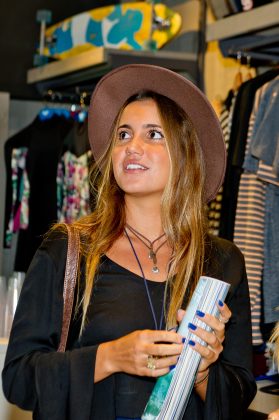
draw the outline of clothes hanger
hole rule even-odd
[[[48,101],[52,102],[56,101],[61,102],[63,98],[61,93],[52,91],[53,90],[48,90],[44,97],[46,101],[46,103],[44,107],[40,110],[39,115],[40,120],[43,121],[49,120],[55,116],[62,117],[66,118],[67,119],[71,117],[71,114],[70,109],[67,109],[63,107],[58,107],[53,104],[50,107]]]
[[[80,123],[83,123],[86,119],[88,115],[87,104],[86,106],[87,98],[90,98],[90,94],[88,92],[84,91],[84,92],[79,93],[79,103],[78,105],[74,103],[71,105],[71,109],[72,117],[77,121]]]
[[[247,68],[247,73],[245,77],[245,81],[247,81],[253,79],[254,76],[253,75],[251,71],[251,59],[250,55],[248,55],[246,56],[247,64],[246,62]]]
[[[235,75],[233,82],[233,86],[232,88],[234,92],[237,92],[242,84],[243,82],[243,76],[241,70],[242,61],[241,63],[242,54],[241,51],[238,51],[237,54],[237,61],[239,65],[239,67],[237,72]]]
[[[47,107],[40,110],[39,115],[40,120],[43,121],[52,119],[54,116],[61,117],[68,119],[72,116],[71,115],[70,111],[62,108],[51,108]]]

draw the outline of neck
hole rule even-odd
[[[160,205],[153,203],[153,204],[146,200],[140,200],[136,201],[126,200],[126,222],[135,229],[147,237],[151,240],[156,238],[163,233],[161,218],[161,210]]]

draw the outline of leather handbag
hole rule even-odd
[[[74,226],[65,224],[68,234],[68,242],[67,255],[64,278],[63,297],[64,304],[63,309],[63,315],[62,328],[59,346],[57,352],[65,352],[67,341],[71,318],[72,314],[75,290],[78,269],[79,263],[80,239],[79,232]]]

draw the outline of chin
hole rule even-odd
[[[164,191],[141,189],[136,189],[128,188],[124,190],[125,195],[132,197],[139,198],[148,198],[153,199],[155,198],[161,200],[161,199],[163,192]]]

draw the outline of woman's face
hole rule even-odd
[[[119,187],[127,194],[138,196],[147,196],[149,195],[161,197],[169,177],[170,169],[170,161],[167,149],[165,136],[155,101],[150,98],[130,103],[124,110],[120,119],[117,131],[117,139],[112,154],[112,160],[114,175]]]

